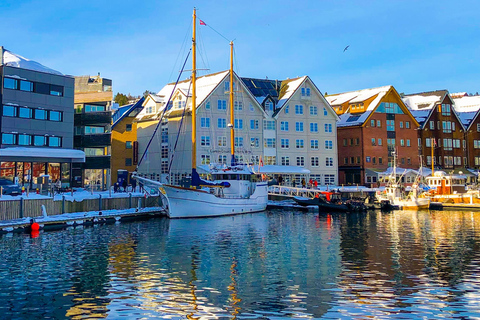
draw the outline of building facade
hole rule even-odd
[[[111,165],[112,183],[121,182],[125,179],[127,179],[127,183],[130,183],[130,175],[135,171],[138,160],[137,124],[135,117],[140,113],[143,108],[143,103],[145,99],[143,97],[135,103],[119,107],[113,115],[111,155]]]
[[[74,186],[81,187],[88,185],[94,185],[98,188],[104,189],[110,185],[110,170],[111,130],[112,118],[111,107],[113,98],[112,85],[112,80],[103,78],[99,75],[94,77],[88,76],[75,77],[74,148],[85,152],[86,160],[83,164],[74,166],[73,170],[74,180]]]
[[[239,162],[254,164],[270,164],[298,166],[308,168],[320,184],[337,184],[336,125],[337,116],[310,79],[306,77],[283,81],[272,81],[239,77],[234,73],[235,113],[235,154]],[[191,107],[190,80],[179,82],[176,88],[170,83],[156,95],[151,95],[144,101],[144,109],[137,117],[137,132],[139,144],[139,158],[141,158],[149,141],[159,122],[162,121],[145,157],[145,162],[140,165],[139,172],[151,178],[160,180],[170,178],[173,183],[177,183],[184,177],[190,175],[191,161]],[[197,165],[205,165],[212,163],[230,164],[229,113],[229,70],[197,78],[197,85]],[[166,105],[171,96],[171,104]]]
[[[35,189],[40,183],[41,177],[48,175],[50,180],[56,181],[60,179],[65,187],[72,186],[72,165],[84,162],[84,152],[73,150],[73,120],[74,79],[33,61],[24,58],[0,47],[1,101],[0,129],[2,137],[0,148],[1,171],[0,177],[14,180],[20,184]]]
[[[465,139],[465,130],[461,121],[454,107],[452,99],[447,90],[440,90],[436,91],[426,92],[405,95],[401,98],[410,110],[420,125],[418,132],[418,140],[419,152],[423,160],[424,165],[431,167],[433,162],[435,168],[443,170],[461,169],[468,166],[467,151],[467,145]]]
[[[453,99],[454,105],[454,110],[462,122],[464,129],[464,138],[466,142],[466,151],[464,155],[467,159],[467,163],[468,167],[478,172],[480,168],[480,115],[479,117],[480,109],[480,96],[468,96],[465,94]]]
[[[418,150],[417,128],[420,126],[403,102],[393,86],[382,87],[329,95],[326,98],[340,118],[337,124],[338,134],[339,183],[347,185],[364,185],[373,187],[379,185],[378,177],[380,172],[384,172],[389,167],[393,166],[395,160],[397,168],[418,169],[420,165]]]

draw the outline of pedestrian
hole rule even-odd
[[[114,193],[118,192],[119,186],[119,185],[118,181],[114,183]]]
[[[57,179],[55,183],[55,190],[58,194],[59,193],[61,192],[62,184],[60,179]]]
[[[306,188],[306,182],[305,178],[302,178],[301,182],[302,188]]]
[[[294,187],[295,189],[296,185],[296,178],[293,178],[292,183],[292,187]]]
[[[136,190],[136,179],[131,179],[131,183],[133,191],[134,193]]]
[[[317,180],[314,180],[314,186],[316,190],[318,188],[318,184]]]
[[[308,187],[311,188],[313,187],[313,181],[310,177],[309,182],[309,183]]]
[[[124,179],[122,182],[122,186],[125,193],[127,190],[127,179]]]
[[[281,185],[283,184],[283,179],[282,175],[279,175],[278,180],[278,184]]]

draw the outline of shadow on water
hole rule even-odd
[[[264,213],[208,219],[174,220],[162,219],[64,230],[50,233],[44,231],[36,239],[23,234],[5,235],[0,238],[0,313],[11,319],[38,318],[150,318],[195,319],[199,318],[254,319],[313,317],[317,318],[378,317],[455,317],[480,316],[479,271],[480,213],[454,212],[409,212],[321,215],[297,212],[269,211]]]

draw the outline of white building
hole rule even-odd
[[[336,184],[338,180],[336,114],[310,79],[306,77],[281,81],[240,78],[234,73],[235,119],[235,155],[240,162],[301,166],[311,170],[311,177],[321,184]],[[176,87],[174,83],[166,85],[158,94],[148,96],[144,103],[144,109],[137,117],[137,137],[139,144],[139,156],[141,157],[164,113],[163,121],[149,146],[147,154],[139,167],[139,173],[151,178],[164,181],[170,171],[173,183],[178,183],[181,178],[190,174],[191,168],[191,84],[189,79],[178,83]],[[229,70],[197,78],[197,165],[213,163],[222,163],[226,164],[230,162],[229,112]],[[170,98],[171,103],[165,111],[165,107]]]

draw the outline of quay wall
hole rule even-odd
[[[158,207],[162,205],[160,196],[141,197],[137,196],[130,197],[116,198],[103,198],[99,197],[94,199],[84,199],[80,201],[72,201],[63,199],[59,200],[49,199],[20,199],[0,201],[0,221],[32,217],[32,218],[42,216],[42,205],[44,205],[48,216],[66,213],[85,212],[108,210],[118,210],[134,208]]]

